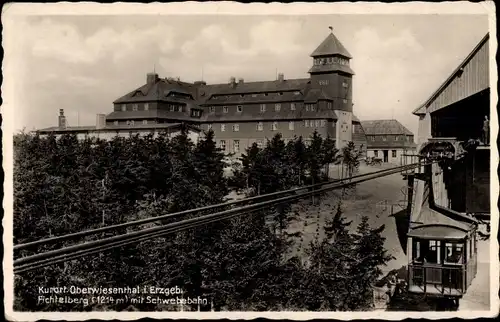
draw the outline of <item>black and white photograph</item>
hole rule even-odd
[[[2,11],[4,57],[2,67],[4,186],[4,302],[8,320],[21,321],[91,318],[186,318],[277,317],[290,319],[323,318],[491,317],[499,314],[498,182],[497,115],[496,17],[493,1],[474,3],[299,3],[245,4],[236,2],[151,4],[7,4]]]

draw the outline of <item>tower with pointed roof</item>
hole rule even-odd
[[[348,142],[352,140],[352,114],[353,110],[352,93],[352,78],[354,73],[350,66],[350,60],[352,56],[334,34],[332,31],[310,56],[313,58],[313,65],[309,71],[311,82],[311,91],[306,99],[312,102],[324,100],[328,102],[328,106],[331,106],[337,115],[336,134],[338,148],[342,147]]]

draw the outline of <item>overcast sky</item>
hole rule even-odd
[[[236,16],[212,15],[186,16],[151,15],[147,16],[50,16],[32,17],[16,20],[17,35],[15,47],[11,49],[19,63],[15,74],[16,96],[14,129],[29,129],[56,126],[58,110],[64,107],[70,125],[94,125],[96,113],[111,113],[112,101],[145,83],[147,73],[155,68],[161,77],[178,77],[182,80],[192,82],[202,78],[209,83],[227,82],[231,76],[251,81],[275,79],[276,69],[288,78],[308,77],[307,72],[312,63],[311,53],[329,33],[328,26],[332,26],[335,34],[353,56],[352,67],[355,72],[353,88],[354,112],[361,120],[396,118],[416,134],[418,118],[410,113],[427,99],[469,53],[488,31],[488,19],[486,15],[373,15]]]

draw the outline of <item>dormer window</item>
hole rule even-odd
[[[144,109],[145,111],[149,110],[149,104],[147,103],[144,104]]]
[[[275,111],[278,112],[279,112],[281,108],[281,104],[280,103],[276,103],[278,104],[275,104]]]
[[[272,125],[272,130],[275,131],[278,129],[278,123],[277,122],[273,122]]]
[[[142,121],[143,125],[147,125],[148,123],[148,121],[147,120],[143,120],[143,123]]]
[[[327,102],[327,107],[330,111],[332,108],[332,102]]]
[[[114,121],[114,125],[117,126],[119,125],[119,121]]]
[[[260,104],[260,112],[265,112],[266,110],[266,105],[264,104]]]
[[[295,103],[291,103],[290,108],[290,110],[295,111],[296,109]]]
[[[122,111],[126,111],[126,104],[122,104],[121,109]]]
[[[210,106],[209,109],[210,113],[215,113],[215,106]]]
[[[223,106],[223,113],[228,113],[228,107],[227,106]]]
[[[133,104],[133,105],[132,108],[133,106],[133,111],[138,111],[138,104]]]
[[[243,110],[243,106],[242,105],[238,105],[237,108],[237,112],[241,113]]]

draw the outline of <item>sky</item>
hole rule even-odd
[[[64,108],[69,125],[95,125],[96,113],[111,113],[114,100],[146,83],[146,74],[154,70],[162,77],[176,77],[190,82],[202,79],[209,83],[226,83],[230,77],[243,78],[247,81],[275,80],[277,71],[287,78],[304,78],[312,64],[311,52],[330,34],[329,26],[352,55],[351,66],[355,73],[353,84],[354,113],[360,120],[387,119],[396,118],[416,134],[418,118],[411,113],[432,94],[471,51],[488,31],[488,17],[484,15],[442,15],[430,14],[408,15],[304,15],[300,16],[266,15],[130,15],[30,16],[17,19],[13,25],[19,31],[8,52],[14,56],[15,110],[13,128],[30,130],[57,125],[58,109]]]

